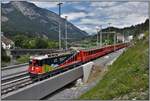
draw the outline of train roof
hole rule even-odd
[[[111,46],[113,46],[114,44],[110,45],[106,45],[101,47],[100,46],[96,47],[98,46],[94,47],[93,47],[89,49],[81,49],[84,51],[88,51],[100,49]],[[124,43],[118,43],[116,44],[115,45],[123,44],[126,44]]]
[[[40,56],[31,56],[30,59],[41,60],[51,58],[58,56],[69,55],[69,54],[73,54],[74,53],[67,52],[65,53],[53,54],[54,55],[48,54]]]
[[[48,57],[48,55],[43,55],[45,56],[36,56],[30,57],[30,59],[41,60],[43,59],[47,59]]]

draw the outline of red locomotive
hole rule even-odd
[[[44,76],[49,76],[60,73],[61,72],[62,72],[71,68],[73,68],[80,65],[92,60],[93,60],[100,57],[112,52],[118,50],[127,46],[127,43],[122,43],[124,44],[120,44],[108,46],[98,49],[86,50],[80,50],[80,51],[73,54],[68,54],[55,57],[41,56],[43,57],[35,57],[30,60],[29,65],[28,71],[30,75],[32,78],[35,77],[40,77],[40,78]]]

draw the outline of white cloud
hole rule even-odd
[[[76,4],[74,7],[75,9],[80,10],[85,10],[88,9],[84,6],[80,6]],[[79,3],[79,2],[78,1],[78,3]]]
[[[93,8],[92,12],[88,13],[88,17],[89,15],[91,19],[83,18],[81,21],[81,23],[86,25],[91,23],[91,27],[93,24],[94,26],[100,24],[101,24],[105,27],[107,27],[109,22],[111,22],[113,26],[121,28],[129,26],[138,24],[144,22],[148,16],[148,3],[146,2],[123,2],[125,3],[117,2],[93,2],[92,4],[91,2],[91,7],[93,7]]]
[[[134,14],[130,14],[128,15],[123,19],[119,21],[121,22],[115,23],[114,21],[115,26],[118,27],[128,27],[129,26],[138,24],[144,22],[147,18],[147,16]]]
[[[58,4],[57,6],[58,2],[38,2],[30,1],[33,3],[37,6],[43,8],[53,8],[58,6]]]
[[[111,26],[117,27],[121,28],[126,27],[144,22],[148,16],[148,2],[91,2],[87,3],[75,2],[63,2],[65,3],[65,7],[64,9],[68,8],[66,9],[67,13],[65,12],[63,12],[62,17],[67,16],[68,16],[68,20],[70,21],[82,30],[84,30],[90,33],[96,33],[96,31],[95,26],[100,25],[102,25],[104,29],[105,28],[107,27],[109,22],[112,23]],[[33,3],[39,7],[44,8],[53,8],[57,7],[58,2],[40,2],[32,1],[32,3]],[[70,9],[69,11],[69,7],[72,7],[71,11]],[[78,12],[76,12],[80,10],[82,11]]]
[[[10,1],[3,0],[0,2],[5,3],[9,3]]]
[[[68,20],[76,20],[77,19],[86,17],[86,14],[83,12],[72,12],[70,13],[62,14],[62,17],[68,16]]]
[[[145,3],[141,3],[137,2],[139,3],[135,2],[126,2],[128,3],[123,3],[123,4],[118,6],[114,6],[108,9],[104,9],[106,13],[110,16],[113,15],[117,15],[115,14],[122,16],[124,16],[135,13],[138,15],[141,15],[146,14],[147,10],[148,12],[148,5]]]
[[[83,30],[84,31],[88,32],[90,34],[88,35],[96,34],[97,30],[96,32],[96,28],[83,25],[77,25],[78,28]]]
[[[96,33],[96,31],[92,29],[94,28],[98,25],[103,25],[103,29],[107,27],[109,22],[113,23],[111,24],[112,26],[121,28],[129,26],[138,24],[144,22],[148,16],[148,3],[146,2],[92,2],[88,5],[81,4],[80,2],[74,4],[72,3],[71,3],[73,7],[77,10],[84,10],[87,12],[79,12],[73,11],[66,13],[62,14],[62,17],[67,16],[68,16],[68,20],[71,21],[81,29],[86,31],[90,33]],[[42,3],[36,2],[34,3],[40,7],[47,8],[53,7],[57,7],[57,2],[50,2],[46,3],[44,2]],[[77,20],[74,23],[73,21]],[[70,4],[68,3],[67,3],[68,5]],[[87,5],[88,7],[87,9]]]
[[[105,7],[109,7],[113,6],[117,4],[117,2],[92,2],[90,6],[103,8]]]
[[[99,19],[94,19],[94,18],[92,19],[88,18],[90,19],[86,18],[84,18],[80,20],[80,23],[83,24],[89,24],[93,25],[100,24],[101,23]]]
[[[126,27],[144,22],[148,16],[148,2],[90,2],[88,5],[86,2],[86,4],[78,2],[73,2],[75,3],[69,2],[64,5],[69,7],[69,5],[70,5],[74,7],[74,11],[72,9],[70,12],[62,14],[62,17],[67,16],[68,16],[68,20],[70,21],[82,30],[86,31],[91,34],[92,33],[96,33],[96,31],[95,26],[100,25],[104,26],[102,27],[104,28],[108,27],[108,22],[112,23],[111,26],[117,27],[121,28]],[[33,2],[38,6],[44,8],[52,8],[57,7],[57,3],[59,2]],[[76,12],[75,10],[83,10],[87,12]]]

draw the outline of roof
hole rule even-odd
[[[5,43],[6,45],[13,44],[14,44],[14,42],[6,37],[2,35],[1,38],[1,42]]]
[[[48,58],[48,56],[46,55],[42,56],[38,56],[30,57],[32,59],[40,60]]]

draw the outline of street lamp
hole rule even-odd
[[[59,23],[59,49],[61,49],[61,29],[60,20]],[[60,0],[59,1],[59,3],[57,4],[59,7],[59,15],[61,18],[61,5],[64,4],[60,2]]]
[[[65,46],[66,50],[68,50],[67,43],[67,16],[65,16],[65,44],[66,48]]]

